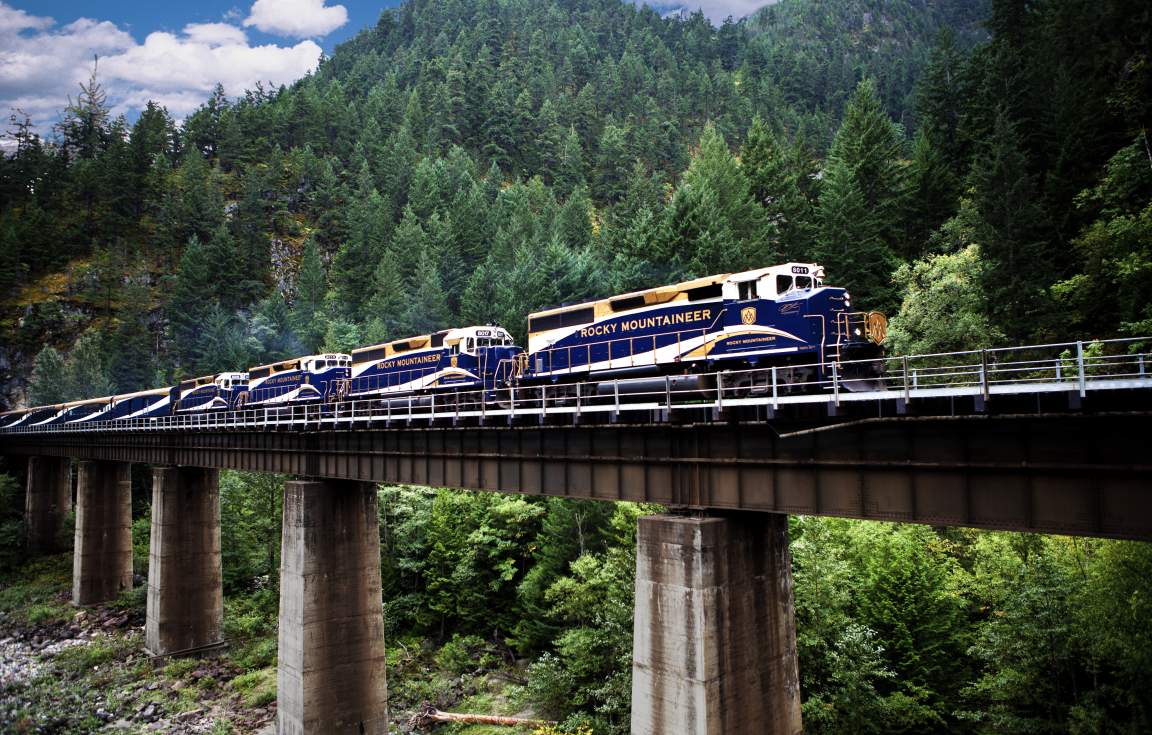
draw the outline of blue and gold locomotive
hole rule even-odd
[[[529,365],[524,377],[529,381],[604,378],[785,366],[785,382],[807,383],[828,379],[832,364],[879,357],[887,323],[882,314],[852,312],[850,295],[845,289],[823,285],[823,269],[815,264],[790,263],[757,270],[713,276],[535,313],[529,316]]]
[[[330,353],[297,358],[252,368],[248,371],[246,388],[239,393],[235,400],[235,407],[269,406],[320,401],[333,402],[342,399],[347,387],[351,364],[351,355],[339,353]]]
[[[467,402],[503,402],[520,386],[542,396],[549,385],[577,393],[580,383],[589,383],[592,395],[608,386],[618,394],[623,382],[631,392],[644,392],[655,385],[689,390],[715,388],[715,375],[723,375],[724,388],[763,390],[765,368],[779,374],[780,385],[800,390],[820,390],[838,375],[847,389],[866,389],[881,385],[878,367],[888,323],[882,313],[853,311],[850,294],[843,288],[824,285],[824,270],[815,263],[789,263],[745,272],[716,275],[529,314],[527,351],[515,345],[507,330],[494,325],[451,329],[353,350],[352,354],[320,354],[183,381],[175,387],[0,413],[0,430],[35,426],[152,418],[190,413],[309,404],[419,396],[433,406],[437,394],[468,395]]]
[[[174,407],[173,412],[177,414],[228,409],[237,407],[240,396],[247,392],[248,380],[248,372],[226,372],[183,381],[172,389],[171,401]]]
[[[494,326],[474,326],[447,330],[359,349],[352,351],[352,369],[347,395],[352,398],[361,398],[408,394],[433,390],[489,390],[506,386],[517,364],[517,356],[524,351],[516,346],[506,329]]]

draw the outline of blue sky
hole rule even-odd
[[[94,54],[99,56],[99,75],[114,113],[133,119],[150,99],[164,105],[176,119],[182,119],[204,101],[219,82],[234,97],[258,83],[289,84],[315,68],[321,53],[331,53],[337,44],[376,22],[382,9],[400,4],[397,0],[204,0],[192,5],[151,0],[107,0],[96,3],[77,0],[0,0],[0,122],[17,110],[30,117],[39,131],[47,132],[78,87],[91,73]],[[700,8],[716,22],[729,15],[741,17],[773,0],[683,0],[685,10]],[[676,7],[680,0],[660,0],[659,8]]]
[[[80,17],[97,18],[114,22],[140,39],[153,31],[164,30],[176,33],[189,23],[209,23],[241,20],[249,14],[252,0],[201,0],[193,5],[135,0],[111,0],[95,3],[90,0],[5,0],[9,5],[36,15],[49,16],[64,24]],[[327,2],[328,7],[339,3],[346,9],[347,22],[336,30],[316,39],[326,53],[330,53],[336,44],[350,37],[363,28],[375,23],[382,9],[398,5],[401,0],[373,0],[368,2],[346,0],[337,3]],[[262,43],[283,43],[283,38],[262,32],[250,25],[247,30],[251,39]]]

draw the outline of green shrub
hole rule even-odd
[[[34,604],[28,607],[24,617],[30,625],[44,625],[54,623],[64,622],[70,619],[73,613],[72,609],[68,606],[60,603],[49,602]]]
[[[482,638],[472,635],[461,636],[457,634],[441,648],[435,657],[436,665],[443,670],[455,674],[461,674],[475,671],[479,668],[488,668],[495,662],[495,657],[486,651],[486,643]]]

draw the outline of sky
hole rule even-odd
[[[294,81],[315,69],[321,54],[331,54],[336,45],[376,22],[382,9],[399,4],[399,0],[202,0],[195,4],[158,2],[154,0],[0,0],[0,123],[17,109],[30,118],[37,130],[45,134],[92,71],[94,54],[99,57],[99,78],[114,114],[124,114],[132,121],[149,100],[162,104],[178,121],[201,105],[218,83],[233,97],[261,82],[276,86]],[[662,10],[678,6],[690,11],[699,8],[716,23],[729,15],[742,18],[769,0],[663,0],[656,4]]]

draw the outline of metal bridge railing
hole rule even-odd
[[[1093,391],[1152,388],[1152,337],[1090,342],[1076,342],[838,362],[823,366],[831,379],[820,379],[819,363],[703,373],[687,384],[684,375],[512,388],[498,391],[479,391],[355,399],[335,403],[268,406],[150,418],[0,428],[0,434],[172,431],[344,429],[444,421],[568,414],[613,417],[632,412],[657,411],[760,405],[776,408],[782,405],[863,401],[890,401],[955,396],[981,397],[1066,392],[1084,396]]]

